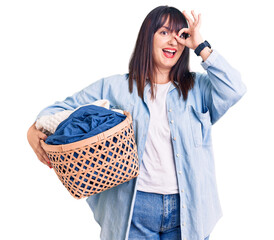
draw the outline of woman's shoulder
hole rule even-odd
[[[125,94],[125,93],[128,89],[128,74],[126,73],[124,74],[117,74],[109,76],[104,78],[104,82],[103,84],[105,93],[106,92],[108,92],[112,94]]]
[[[123,73],[125,74],[117,74],[108,76],[104,78],[105,83],[113,85],[112,84],[122,83],[126,83],[128,80],[128,73]]]

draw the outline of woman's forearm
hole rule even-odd
[[[207,61],[206,60],[212,52],[213,50],[208,47],[205,47],[200,53],[201,58],[202,56],[203,61]]]

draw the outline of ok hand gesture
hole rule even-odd
[[[179,31],[177,36],[176,37],[177,41],[181,44],[191,49],[195,50],[199,44],[203,42],[203,39],[199,31],[201,24],[201,14],[200,14],[197,16],[194,12],[194,10],[191,11],[194,21],[191,19],[185,11],[182,12],[188,22],[189,28],[183,28]],[[186,33],[190,35],[189,37],[185,39],[186,38],[179,37],[184,33]]]

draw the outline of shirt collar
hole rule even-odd
[[[144,90],[144,99],[146,103],[147,101],[147,96],[149,89],[150,91],[151,85],[149,81],[148,81],[147,80]],[[174,84],[172,83],[169,87],[168,93],[172,91],[172,90],[176,88]]]

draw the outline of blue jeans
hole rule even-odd
[[[128,240],[181,240],[180,219],[180,199],[179,194],[172,194],[166,195],[154,193],[150,193],[137,190],[135,203],[133,213]],[[204,239],[209,240],[209,236]]]

